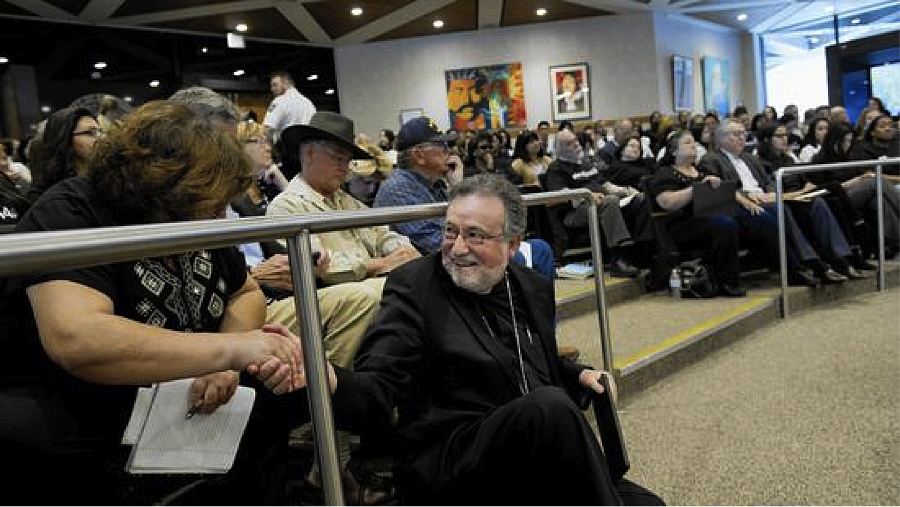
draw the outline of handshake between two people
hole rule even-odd
[[[243,359],[241,368],[258,379],[267,388],[276,394],[283,394],[306,387],[307,380],[300,339],[283,325],[265,324],[261,329],[249,332],[248,346],[252,348]],[[329,389],[333,393],[336,388],[337,380],[332,365],[326,361],[328,375]]]

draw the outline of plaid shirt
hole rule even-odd
[[[433,182],[418,172],[405,168],[397,168],[380,186],[374,201],[374,207],[413,205],[446,202],[446,182],[442,179]],[[438,251],[443,240],[444,218],[431,218],[412,222],[393,224],[391,228],[409,238],[413,245],[424,255]]]

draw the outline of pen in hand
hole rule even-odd
[[[188,420],[192,418],[199,410],[199,405],[194,405],[189,408],[185,416],[185,420]]]

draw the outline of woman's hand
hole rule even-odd
[[[228,402],[235,393],[239,379],[239,373],[235,371],[224,371],[195,378],[190,388],[189,401],[189,409],[205,414],[211,413],[220,406]]]
[[[701,183],[708,183],[713,189],[718,188],[721,183],[721,179],[719,177],[712,175],[707,175],[702,179]]]

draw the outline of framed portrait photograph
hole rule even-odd
[[[589,71],[587,62],[570,64],[550,67],[551,103],[552,117],[553,121],[588,119],[591,117],[591,104],[589,90]]]
[[[410,108],[408,109],[401,109],[399,117],[400,125],[401,129],[404,124],[410,120],[424,115],[424,108]]]
[[[673,91],[674,111],[680,111],[685,110],[692,111],[694,106],[693,73],[693,58],[686,56],[675,54],[673,57]]]

